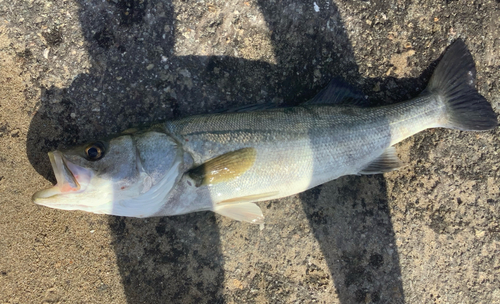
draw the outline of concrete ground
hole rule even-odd
[[[292,197],[260,203],[267,221],[264,227],[241,223],[207,212],[165,218],[133,219],[50,209],[32,204],[30,197],[37,190],[50,186],[54,179],[46,153],[60,145],[80,143],[121,131],[131,126],[261,102],[296,104],[311,98],[334,77],[341,77],[364,92],[374,104],[388,104],[417,96],[424,87],[443,50],[458,37],[464,40],[476,60],[478,89],[500,114],[500,2],[492,0],[287,1],[275,0],[152,1],[148,0],[0,0],[0,303],[446,303],[500,303],[500,198],[499,129],[479,134],[433,128],[397,144],[398,153],[407,166],[396,172],[375,176],[345,177]]]

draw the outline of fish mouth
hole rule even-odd
[[[75,192],[79,192],[82,189],[81,182],[87,183],[90,179],[90,175],[89,171],[66,160],[61,152],[57,151],[48,153],[52,168],[56,178],[57,183],[53,187],[36,192],[32,198],[35,203],[40,203],[44,199],[50,198],[58,195]]]

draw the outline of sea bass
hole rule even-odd
[[[396,169],[401,165],[393,145],[425,129],[439,127],[470,131],[490,130],[498,126],[497,118],[490,104],[475,90],[475,65],[463,41],[459,40],[450,46],[435,70],[426,89],[416,98],[393,105],[374,107],[359,106],[359,98],[344,87],[332,84],[319,93],[317,97],[301,106],[194,116],[155,125],[145,130],[125,132],[112,139],[97,141],[68,150],[50,152],[49,156],[57,182],[54,187],[34,193],[33,200],[38,204],[63,210],[81,210],[95,213],[135,217],[167,216],[209,210],[234,219],[254,223],[263,223],[264,216],[255,202],[280,198],[298,193],[345,175],[384,173]]]

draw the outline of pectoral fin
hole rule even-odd
[[[383,151],[385,152],[377,158],[361,171],[360,170],[359,174],[377,174],[381,173],[388,172],[395,170],[402,166],[402,164],[398,157],[396,153],[396,149],[392,146]]]
[[[216,206],[213,211],[221,215],[226,216],[235,220],[249,222],[249,223],[258,224],[264,223],[264,217],[261,210],[259,206],[254,203],[239,203],[237,204],[228,204]]]
[[[253,148],[245,148],[227,153],[210,160],[207,162],[199,166],[188,171],[189,176],[195,181],[197,187],[202,186],[200,185],[214,184],[231,180],[241,175],[253,166],[256,158],[256,150]]]

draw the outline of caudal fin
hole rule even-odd
[[[477,131],[493,129],[498,126],[497,118],[490,104],[484,97],[479,94],[475,88],[475,81],[476,71],[473,59],[465,44],[462,40],[457,40],[448,49],[435,70],[427,87],[426,92],[436,95],[446,104],[446,114],[442,127],[471,131]]]

